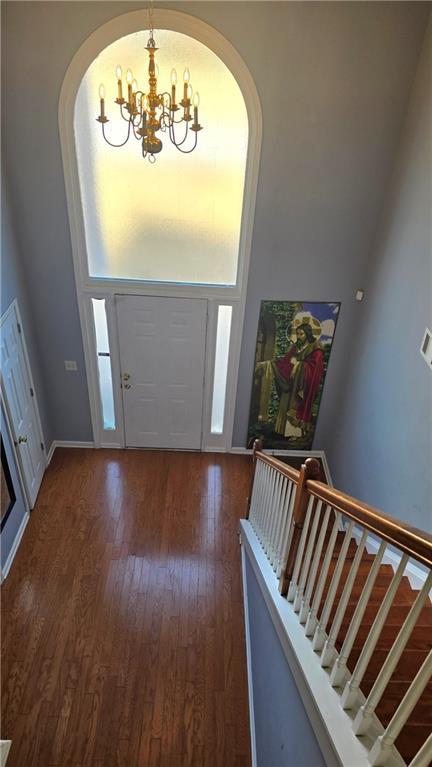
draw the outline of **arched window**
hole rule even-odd
[[[190,70],[192,87],[201,95],[200,122],[203,126],[196,151],[187,155],[181,154],[163,133],[157,133],[165,145],[154,166],[141,157],[140,144],[132,138],[123,148],[112,148],[103,139],[97,121],[99,84],[103,82],[106,88],[107,136],[117,144],[124,138],[126,126],[114,101],[117,95],[116,64],[131,67],[141,89],[147,91],[147,32],[142,31],[124,36],[104,48],[88,68],[80,84],[75,105],[74,127],[89,273],[90,277],[99,278],[210,285],[235,286],[237,281],[240,236],[248,143],[248,117],[243,95],[237,82],[224,62],[207,46],[186,34],[166,29],[157,29],[156,34],[159,89],[168,89],[172,66],[178,67],[180,78],[186,65]]]
[[[82,332],[95,446],[126,446],[118,308],[124,296],[196,299],[207,302],[204,378],[202,387],[201,448],[221,450],[231,446],[235,401],[262,133],[262,116],[257,90],[246,65],[230,42],[205,22],[190,15],[159,7],[154,12],[160,90],[169,87],[171,68],[176,67],[180,81],[185,65],[190,69],[192,86],[201,96],[199,120],[203,127],[196,151],[184,157],[160,132],[164,147],[153,167],[141,156],[139,143],[132,139],[123,149],[106,146],[97,123],[99,86],[102,81],[106,89],[107,136],[117,142],[122,121],[115,102],[115,66],[131,67],[140,87],[146,91],[148,20],[147,11],[134,11],[115,17],[94,31],[77,50],[66,72],[59,100],[59,122],[77,293]]]

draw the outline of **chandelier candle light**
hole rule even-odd
[[[198,110],[200,102],[199,92],[192,92],[189,68],[185,69],[183,77],[183,97],[178,105],[176,101],[177,74],[174,68],[171,73],[171,92],[158,93],[157,79],[159,73],[155,58],[156,47],[152,21],[152,7],[149,11],[150,36],[146,48],[149,56],[148,73],[148,93],[141,91],[131,69],[127,69],[126,77],[127,91],[127,101],[123,96],[122,68],[118,65],[115,73],[117,81],[117,97],[114,102],[119,105],[121,116],[128,124],[125,140],[119,144],[115,144],[108,140],[105,131],[105,125],[108,121],[105,111],[105,89],[102,83],[99,89],[100,113],[96,120],[101,124],[103,137],[110,146],[119,147],[124,146],[132,135],[141,143],[142,155],[154,163],[156,159],[155,155],[161,152],[163,145],[161,139],[156,136],[157,132],[168,132],[169,139],[180,152],[187,154],[192,152],[197,145],[198,132],[202,129],[198,119]],[[188,131],[192,131],[194,138],[187,149]],[[176,126],[183,123],[182,137],[178,137]],[[193,105],[193,118],[191,114],[191,105]]]

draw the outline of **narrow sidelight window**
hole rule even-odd
[[[211,434],[223,434],[228,365],[231,327],[232,309],[232,305],[219,305],[218,312],[215,361],[211,423]]]
[[[100,400],[101,398],[103,429],[107,430],[111,430],[115,429],[115,416],[111,364],[108,331],[106,314],[105,299],[98,299],[92,298],[93,314],[96,338],[96,346],[99,378]]]

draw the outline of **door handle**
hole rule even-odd
[[[124,389],[130,389],[131,387],[132,386],[128,383],[125,383],[123,386]]]
[[[130,374],[128,373],[124,373],[123,375],[122,373],[122,377],[123,381],[128,381],[130,378]]]
[[[27,436],[19,436],[18,440],[18,444],[25,443],[27,443]]]

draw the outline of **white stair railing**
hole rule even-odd
[[[319,466],[312,458],[298,471],[256,449],[254,453],[255,468],[249,513],[249,520],[279,580],[279,590],[291,603],[305,634],[305,641],[311,641],[319,664],[328,671],[329,683],[340,693],[341,708],[353,710],[349,724],[358,736],[373,736],[368,758],[371,765],[405,765],[395,747],[395,742],[425,690],[432,673],[432,649],[421,665],[408,689],[397,704],[388,726],[384,729],[376,716],[376,710],[428,598],[432,583],[432,539],[424,533],[401,523],[317,481]],[[429,568],[429,572],[377,674],[367,698],[362,691],[362,683],[397,595],[408,564],[411,558]],[[382,598],[351,674],[347,665],[376,585],[389,544],[399,551],[400,560],[391,579],[386,568]],[[408,767],[427,767],[432,759],[432,735],[420,748]],[[374,557],[365,555],[370,534],[379,539],[378,551]],[[339,642],[342,626],[345,632]]]

